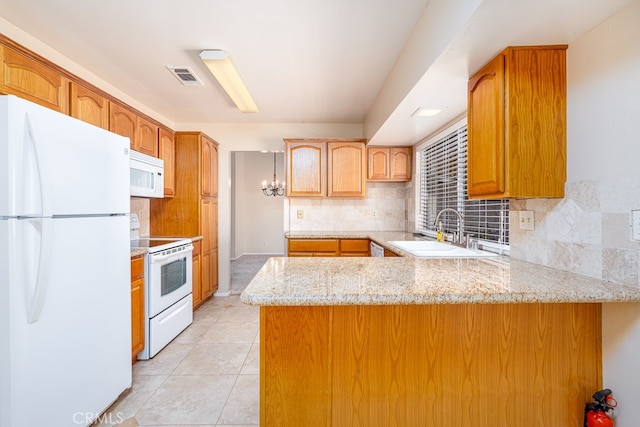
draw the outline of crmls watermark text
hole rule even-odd
[[[124,420],[123,414],[121,412],[113,413],[108,413],[100,414],[89,412],[77,412],[73,414],[73,422],[76,424],[85,426],[90,425],[96,422],[114,425],[114,424],[121,424]]]

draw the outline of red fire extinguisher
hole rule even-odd
[[[587,403],[585,407],[584,427],[614,427],[614,422],[612,418],[613,414],[613,408],[617,407],[617,402],[613,397],[610,389],[605,389],[595,392],[593,396],[595,402]]]

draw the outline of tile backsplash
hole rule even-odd
[[[587,181],[567,182],[564,199],[532,199],[511,201],[510,234],[511,257],[620,284],[640,286],[640,242],[631,240],[631,210],[640,209],[640,175],[623,175]],[[518,229],[518,213],[521,209],[534,211],[535,228],[531,231]]]
[[[295,231],[404,231],[407,226],[407,207],[406,187],[411,183],[387,183],[367,182],[367,195],[365,199],[313,199],[293,198],[289,199],[289,231]],[[297,211],[302,209],[304,218],[297,218]]]
[[[131,204],[131,208],[130,212],[138,214],[140,223],[139,236],[141,237],[145,237],[149,236],[150,230],[150,200],[146,198],[131,197],[130,200]]]

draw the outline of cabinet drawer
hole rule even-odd
[[[346,240],[340,240],[340,249],[341,253],[348,252],[369,252],[369,239],[348,239]]]
[[[138,277],[140,277],[144,275],[144,257],[138,257],[131,259],[131,277],[132,279]]]
[[[338,252],[338,240],[334,239],[305,239],[301,240],[291,239],[289,241],[289,252]]]

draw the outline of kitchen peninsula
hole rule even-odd
[[[261,307],[261,426],[333,425],[402,426],[519,425],[581,426],[584,405],[602,385],[600,314],[602,302],[640,301],[639,290],[503,257],[487,259],[421,259],[410,257],[388,258],[270,258],[241,296],[244,303]]]

